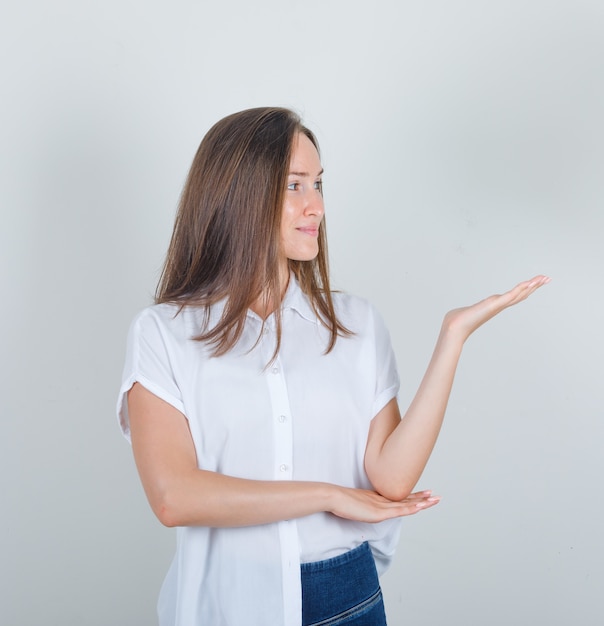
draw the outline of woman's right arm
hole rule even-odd
[[[199,469],[192,437],[185,416],[172,406],[136,382],[128,393],[128,405],[132,445],[136,463],[147,498],[158,519],[166,526],[196,526],[229,527],[263,524],[300,517],[319,512],[329,512],[341,517],[358,521],[373,522],[412,514],[435,505],[440,500],[426,491],[413,494],[401,502],[393,502],[372,491],[346,488],[326,483],[291,481],[260,481],[237,478]]]

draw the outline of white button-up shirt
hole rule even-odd
[[[275,324],[272,316],[267,319],[262,333],[262,320],[250,310],[241,340],[225,355],[211,358],[210,347],[191,338],[200,332],[204,311],[186,306],[177,316],[177,306],[165,304],[152,306],[139,313],[130,329],[118,414],[124,434],[130,436],[126,393],[136,381],[183,413],[188,420],[200,468],[246,479],[320,481],[351,487],[372,488],[364,470],[364,454],[371,419],[397,394],[399,382],[388,332],[374,308],[363,299],[337,293],[333,295],[338,318],[355,334],[350,337],[339,337],[332,352],[324,354],[329,337],[293,276],[282,305],[282,340],[278,357],[267,367],[275,348]],[[329,513],[320,513],[293,520],[242,528],[183,527],[177,530],[177,552],[161,591],[158,607],[161,626],[301,626],[300,563],[321,560],[339,555],[368,540],[380,574],[387,568],[397,544],[400,519],[370,524],[341,519]],[[223,308],[220,303],[211,310],[210,324],[217,322]]]

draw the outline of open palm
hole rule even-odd
[[[444,321],[444,327],[451,332],[458,333],[464,341],[479,327],[505,309],[514,305],[526,299],[540,287],[550,282],[549,276],[539,275],[529,280],[521,282],[512,289],[502,294],[493,295],[472,305],[451,310],[446,315]]]

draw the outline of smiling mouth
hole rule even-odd
[[[297,228],[298,231],[308,235],[316,237],[317,236],[319,231],[318,227],[300,227],[302,228]]]

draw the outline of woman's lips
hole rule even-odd
[[[300,227],[296,229],[298,230],[298,231],[303,233],[314,237],[318,236],[318,231],[319,231],[318,227]]]

